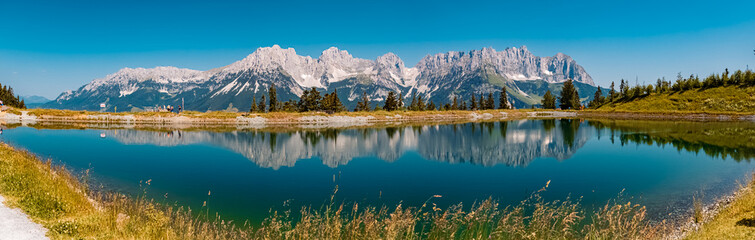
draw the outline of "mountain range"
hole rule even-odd
[[[25,104],[27,108],[36,108],[42,105],[51,101],[51,100],[42,96],[32,95],[29,95],[25,96],[21,96],[21,99],[24,100]]]
[[[539,57],[532,54],[525,46],[508,48],[502,51],[488,48],[466,52],[454,51],[425,56],[413,67],[406,67],[403,61],[393,53],[384,54],[374,60],[355,58],[346,51],[332,47],[326,50],[317,58],[298,55],[293,48],[285,48],[275,45],[258,49],[243,59],[223,67],[202,71],[173,67],[137,68],[124,68],[103,78],[96,79],[74,91],[67,91],[42,107],[81,110],[100,110],[100,103],[105,103],[108,109],[139,110],[149,107],[180,104],[183,100],[186,110],[232,110],[245,111],[249,109],[252,97],[266,96],[269,86],[276,85],[278,101],[297,100],[304,90],[313,87],[322,92],[337,91],[340,98],[349,109],[353,108],[362,93],[366,92],[373,106],[381,104],[390,91],[401,93],[407,103],[414,93],[439,105],[452,101],[453,97],[463,100],[469,100],[472,94],[476,95],[492,93],[497,97],[502,87],[506,87],[511,105],[520,108],[538,105],[543,94],[549,89],[558,95],[563,81],[573,79],[583,101],[588,101],[597,89],[590,75],[570,57],[561,53],[551,57]]]

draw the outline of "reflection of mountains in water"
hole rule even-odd
[[[579,120],[545,120],[541,121],[523,120],[522,121],[491,123],[470,123],[466,124],[404,127],[391,127],[382,129],[314,130],[304,130],[281,133],[259,131],[247,132],[158,132],[131,130],[120,130],[114,137],[125,144],[149,144],[163,146],[172,146],[205,143],[219,146],[240,153],[260,166],[277,169],[282,166],[293,166],[300,159],[319,157],[326,165],[333,167],[346,164],[355,157],[374,156],[387,161],[394,161],[408,151],[415,151],[425,158],[452,163],[469,163],[490,166],[501,164],[512,166],[525,166],[538,157],[551,157],[561,160],[569,157],[593,135],[593,128],[587,127],[580,128]]]

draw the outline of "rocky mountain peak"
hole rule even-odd
[[[230,102],[235,107],[247,108],[250,99],[272,83],[279,87],[280,100],[295,99],[304,89],[314,87],[330,91],[337,90],[343,93],[344,100],[353,102],[363,92],[368,92],[370,100],[381,101],[392,91],[410,94],[414,91],[427,99],[434,99],[439,103],[448,101],[448,97],[457,95],[466,98],[469,94],[496,91],[502,86],[516,86],[526,81],[542,80],[548,83],[558,83],[571,79],[594,86],[591,77],[570,57],[561,53],[551,57],[538,57],[529,52],[526,46],[506,48],[501,52],[489,47],[468,51],[452,51],[425,56],[414,67],[408,68],[398,55],[389,52],[372,60],[356,58],[346,51],[333,47],[324,50],[318,58],[298,55],[293,48],[283,48],[278,45],[259,48],[244,58],[229,65],[207,71],[201,71],[171,67],[139,68],[125,68],[103,78],[96,79],[78,90],[58,97],[57,105],[49,107],[80,109],[97,109],[101,102],[113,101],[123,107],[134,107],[151,106],[177,100],[179,96],[191,96],[193,109],[202,110],[228,109]]]
[[[376,60],[379,65],[388,67],[389,66],[391,67],[404,68],[404,63],[398,56],[393,53],[390,52],[378,57]]]
[[[318,59],[324,62],[344,62],[349,61],[353,59],[353,56],[350,54],[345,50],[339,50],[338,48],[334,47],[330,47],[322,52],[322,53]]]

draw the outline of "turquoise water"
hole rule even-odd
[[[419,206],[432,195],[443,195],[433,201],[441,206],[463,202],[469,206],[475,201],[492,197],[506,204],[515,204],[550,182],[545,198],[562,199],[567,196],[583,197],[582,203],[587,207],[602,205],[622,192],[633,201],[647,206],[651,217],[658,218],[672,214],[687,214],[694,193],[702,192],[707,203],[732,191],[753,171],[751,143],[747,145],[748,135],[728,137],[726,143],[705,142],[706,136],[712,133],[730,131],[739,132],[754,129],[750,123],[727,124],[673,123],[675,131],[638,121],[610,127],[601,122],[574,119],[570,120],[528,120],[501,122],[338,130],[334,129],[273,132],[262,130],[242,130],[226,132],[169,130],[165,131],[119,130],[61,130],[18,127],[4,130],[0,140],[66,166],[75,173],[90,169],[95,183],[104,189],[132,194],[141,193],[140,181],[151,180],[150,196],[161,201],[199,208],[207,200],[211,209],[227,219],[248,220],[257,223],[267,216],[270,209],[281,210],[307,205],[318,207],[329,200],[338,185],[337,202],[394,206],[401,202],[406,205]]]

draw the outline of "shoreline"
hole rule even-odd
[[[546,118],[584,118],[626,120],[670,120],[727,122],[746,121],[755,121],[755,113],[715,113],[693,112],[613,112],[590,110],[575,111],[567,110],[523,109],[513,110],[491,110],[469,111],[465,110],[445,111],[405,111],[345,112],[330,114],[319,112],[291,113],[287,112],[262,113],[196,112],[186,112],[181,114],[148,112],[122,113],[104,113],[80,111],[37,109],[22,110],[18,109],[11,109],[0,112],[0,123],[11,125],[15,124],[28,125],[91,125],[122,126],[127,128],[148,127],[163,127],[167,126],[181,129],[192,128],[248,128],[252,129],[273,128],[303,128],[307,129],[330,128],[339,128],[400,125],[405,124],[446,124]]]

